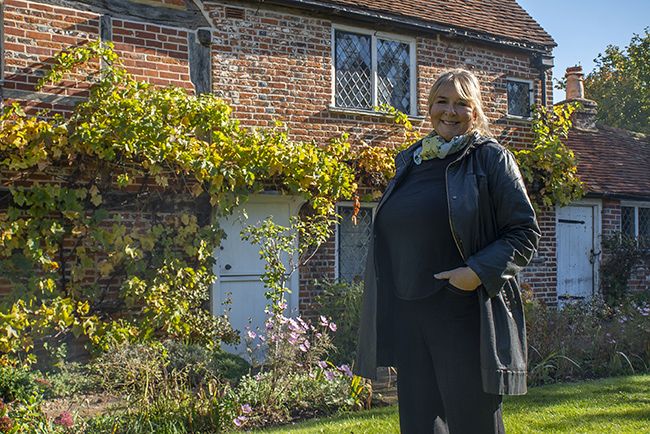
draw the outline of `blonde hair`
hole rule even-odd
[[[487,136],[491,136],[489,122],[483,110],[480,86],[477,77],[470,71],[463,69],[453,69],[445,72],[440,75],[431,88],[429,93],[427,106],[429,112],[434,101],[442,87],[452,84],[456,91],[461,98],[468,101],[477,115],[472,124],[470,132],[477,132],[482,135]]]

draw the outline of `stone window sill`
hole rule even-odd
[[[333,114],[352,115],[358,115],[375,117],[380,118],[389,118],[392,116],[385,112],[370,110],[353,108],[349,108],[337,107],[330,105],[328,107],[328,111]],[[408,115],[408,119],[413,122],[422,122],[426,120],[426,117],[417,115]]]

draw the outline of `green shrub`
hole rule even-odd
[[[638,240],[635,238],[619,233],[608,237],[604,237],[602,243],[603,251],[607,252],[602,261],[600,267],[600,275],[601,279],[600,286],[606,302],[610,304],[616,304],[623,301],[628,292],[628,281],[633,270],[636,266],[645,262],[650,265],[650,254],[648,254],[648,249],[650,241],[642,238]]]
[[[363,283],[330,282],[326,281],[320,283],[321,292],[316,300],[319,312],[328,317],[337,325],[337,330],[333,337],[333,343],[336,348],[329,355],[333,362],[338,364],[343,363],[352,364],[356,355],[356,347],[363,291]]]
[[[0,399],[7,403],[14,401],[27,402],[33,396],[40,396],[44,389],[41,377],[37,374],[24,367],[0,366]]]
[[[217,351],[212,354],[212,359],[211,366],[212,370],[220,376],[220,378],[226,379],[236,384],[242,377],[250,372],[251,367],[245,360],[238,356],[222,351]]]
[[[168,354],[168,364],[166,368],[168,372],[185,372],[190,383],[195,386],[210,378],[219,378],[235,383],[244,375],[250,371],[250,366],[245,360],[238,356],[227,353],[219,349],[215,350],[209,350],[202,346],[198,345],[185,344],[174,341],[166,341],[164,344]]]
[[[534,385],[563,381],[567,381],[648,372],[650,368],[650,304],[645,295],[628,297],[615,306],[610,306],[598,299],[588,303],[577,303],[565,306],[561,309],[546,306],[539,301],[530,301],[526,302],[527,330],[529,349],[529,384]]]
[[[69,397],[80,394],[96,391],[100,389],[100,378],[89,366],[74,362],[61,364],[57,371],[46,374],[47,386],[44,392],[45,398],[58,398]]]

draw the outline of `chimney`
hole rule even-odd
[[[566,69],[566,100],[584,99],[584,88],[583,79],[584,75],[581,66],[574,66]]]
[[[572,119],[574,128],[585,130],[595,130],[596,126],[597,102],[585,98],[583,79],[584,75],[581,66],[574,66],[566,69],[566,99],[559,104],[565,103],[578,102],[582,106],[573,114]]]

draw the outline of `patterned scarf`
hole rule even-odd
[[[457,152],[473,141],[479,134],[475,132],[453,137],[450,141],[446,141],[434,131],[422,140],[422,145],[416,149],[413,155],[414,162],[419,165],[423,161],[435,158],[443,159],[448,155]]]

